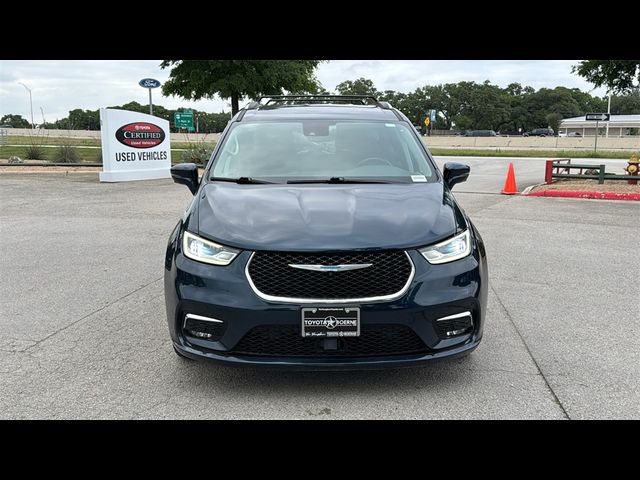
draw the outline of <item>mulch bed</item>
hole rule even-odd
[[[596,180],[584,180],[562,179],[547,185],[540,185],[533,188],[526,195],[531,196],[560,197],[617,200],[633,200],[640,201],[640,183],[632,186],[625,181],[617,181],[607,180],[602,184],[598,184]]]
[[[531,192],[547,190],[561,190],[580,191],[603,192],[628,193],[640,193],[640,177],[637,185],[629,185],[627,181],[607,180],[602,184],[598,184],[597,180],[559,180],[547,185],[541,185],[533,188]]]

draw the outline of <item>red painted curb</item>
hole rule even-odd
[[[618,200],[640,201],[640,193],[626,193],[606,192],[584,191],[560,190],[543,190],[539,191],[531,192],[525,196],[537,196],[556,197],[579,198],[597,199]]]

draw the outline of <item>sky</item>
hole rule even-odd
[[[8,113],[17,114],[30,119],[29,91],[20,82],[31,89],[34,119],[35,123],[49,122],[66,117],[69,111],[76,108],[93,110],[103,107],[120,105],[133,101],[148,105],[148,91],[138,85],[139,79],[151,77],[163,82],[169,78],[169,69],[160,69],[160,60],[121,61],[105,60],[0,60],[0,117]],[[600,96],[606,96],[604,89],[592,90],[592,85],[571,72],[571,66],[577,64],[576,60],[338,60],[322,63],[316,71],[316,76],[327,90],[333,91],[338,83],[363,77],[371,79],[378,90],[393,90],[407,93],[421,86],[464,81],[483,82],[487,79],[503,88],[513,81],[536,88],[563,86],[582,90]],[[173,110],[179,107],[192,108],[208,112],[230,111],[230,104],[218,98],[193,102],[174,97],[163,97],[159,89],[153,89],[153,102]]]

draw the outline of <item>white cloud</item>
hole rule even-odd
[[[144,104],[148,103],[148,92],[137,84],[140,79],[148,77],[155,78],[163,82],[168,79],[169,70],[159,68],[160,60],[123,61],[101,60],[63,60],[29,61],[1,60],[0,65],[0,117],[7,113],[14,113],[29,118],[29,94],[18,82],[23,82],[32,89],[34,117],[37,124],[43,119],[40,110],[42,106],[47,122],[66,117],[71,109],[78,108],[94,110],[101,107],[112,106],[134,101]],[[554,60],[550,61],[464,60],[339,60],[320,64],[316,75],[327,90],[334,90],[337,83],[362,77],[372,79],[379,90],[411,91],[420,86],[442,83],[453,83],[466,80],[480,82],[488,80],[503,87],[515,81],[535,88],[565,86],[589,91],[593,87],[581,78],[571,73],[571,68],[577,61]],[[163,97],[157,88],[153,93],[154,102],[168,108],[189,107],[211,112],[229,111],[228,102],[218,99],[188,102],[176,97]],[[604,89],[598,89],[593,94],[605,95]]]

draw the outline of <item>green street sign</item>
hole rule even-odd
[[[190,131],[194,131],[193,110],[186,110],[182,112],[175,112],[174,117],[174,123],[176,128],[185,128]]]

